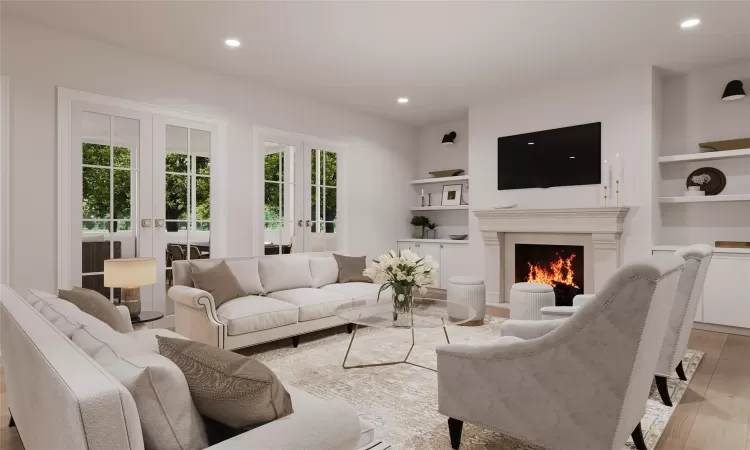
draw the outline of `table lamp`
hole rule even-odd
[[[141,311],[140,287],[155,284],[156,282],[156,259],[149,257],[143,257],[139,258],[132,258],[110,259],[104,261],[104,287],[121,288],[120,304],[127,307],[132,318],[137,318]]]

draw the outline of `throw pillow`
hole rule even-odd
[[[338,265],[335,259],[331,256],[325,257],[311,257],[309,261],[313,284],[312,288],[319,288],[331,284],[337,283],[338,277]]]
[[[334,254],[335,259],[338,265],[338,282],[341,283],[357,282],[372,283],[372,279],[362,274],[366,268],[366,256],[356,257],[352,257]]]
[[[212,346],[193,341],[157,336],[160,353],[172,361],[183,371],[192,397],[198,411],[205,416],[233,428],[250,429],[293,413],[290,395],[273,372],[263,364],[248,357]]]
[[[58,294],[59,298],[69,301],[76,306],[82,311],[100,320],[108,325],[114,330],[123,333],[130,331],[130,328],[124,323],[124,319],[112,302],[97,291],[78,287],[75,287],[71,290],[67,290],[59,289]]]
[[[238,281],[225,261],[222,262],[213,267],[203,270],[196,264],[191,262],[191,269],[193,282],[197,288],[208,292],[213,296],[215,304],[217,308],[222,304],[232,299],[245,296],[245,293]]]

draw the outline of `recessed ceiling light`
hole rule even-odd
[[[575,156],[570,156],[569,159],[575,159]]]
[[[241,44],[239,40],[233,38],[229,38],[225,40],[225,44],[230,47],[239,47]]]
[[[399,97],[397,100],[398,103],[401,104],[405,104],[409,102],[409,99],[406,97]]]
[[[680,25],[682,29],[690,28],[694,27],[700,24],[700,19],[696,18],[691,18],[683,21]]]
[[[528,142],[528,145],[533,145],[536,143],[532,142]]]

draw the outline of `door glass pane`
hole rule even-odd
[[[336,188],[327,187],[325,190],[325,209],[324,220],[327,222],[334,222],[336,219]]]
[[[173,222],[180,219],[184,221],[188,219],[189,197],[189,190],[188,175],[168,174],[166,176],[165,211],[167,222]],[[172,229],[167,224],[167,231],[177,231]]]
[[[131,170],[125,170],[113,169],[113,181],[114,219],[131,219]]]
[[[85,219],[110,219],[110,168],[104,168],[82,167],[82,217]]]
[[[109,145],[105,145],[92,143],[88,143],[84,142],[82,146],[82,163],[85,165],[90,165],[108,167],[110,163],[110,149]]]
[[[324,153],[323,176],[324,186],[336,186],[337,170],[337,157],[336,153],[326,151],[322,153]]]

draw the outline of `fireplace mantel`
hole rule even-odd
[[[594,292],[598,291],[620,265],[620,238],[623,231],[624,220],[630,208],[625,206],[608,207],[569,208],[549,209],[494,209],[473,211],[478,220],[478,228],[481,232],[485,248],[484,264],[488,303],[504,303],[507,296],[505,278],[506,255],[505,233],[530,233],[570,235],[588,235],[593,249],[593,260],[588,261],[595,269],[593,274]]]

